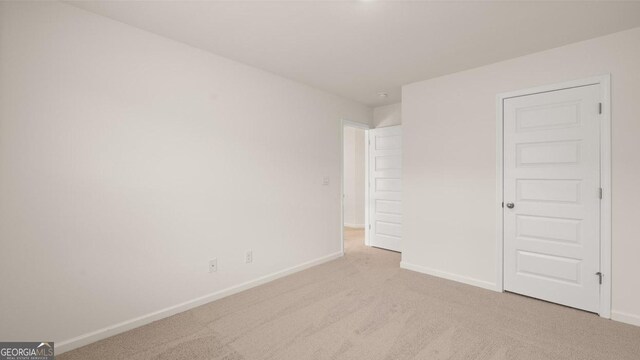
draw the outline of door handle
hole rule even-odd
[[[513,204],[515,203],[508,202],[510,203],[506,203],[507,208],[512,209],[513,209],[515,205]]]

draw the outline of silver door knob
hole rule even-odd
[[[514,203],[510,203],[512,202],[506,204],[507,208],[511,209],[514,208],[515,204],[514,206]]]

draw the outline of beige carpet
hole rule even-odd
[[[602,319],[592,314],[511,294],[501,294],[417,273],[399,269],[400,254],[362,246],[361,231],[348,230],[345,257],[250,290],[61,355],[57,359],[228,359],[272,359],[276,360],[335,359],[484,359],[488,360],[509,359],[640,359],[640,328]]]

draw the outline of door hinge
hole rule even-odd
[[[599,198],[602,199],[603,199],[603,188],[599,188]]]
[[[601,101],[598,105],[598,113],[601,114],[602,114],[602,105]]]
[[[594,275],[598,276],[599,280],[599,284],[602,285],[603,275],[603,273],[599,272],[598,272]]]
[[[368,228],[371,229],[371,224],[370,225],[369,223]]]
[[[503,201],[501,207],[504,208],[504,203]]]

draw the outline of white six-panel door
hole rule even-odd
[[[402,163],[401,159],[402,143],[402,133],[400,125],[369,130],[369,137],[369,218],[370,222],[369,245],[395,251],[401,251],[402,223],[402,183],[401,179]]]
[[[505,99],[503,105],[504,137],[504,281],[505,290],[593,312],[598,312],[599,304],[600,214],[600,126],[599,117],[600,85],[598,84]]]

